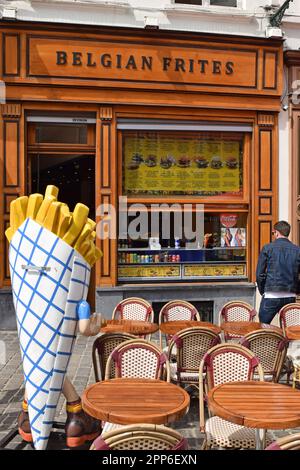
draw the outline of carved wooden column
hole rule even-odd
[[[110,286],[116,285],[117,277],[117,266],[116,262],[117,252],[117,242],[115,238],[112,238],[116,229],[113,218],[110,218],[106,210],[109,205],[117,210],[117,177],[116,134],[116,125],[113,108],[109,107],[100,107],[97,123],[96,185],[97,225],[97,243],[104,255],[97,264],[96,279],[97,286],[105,285]],[[107,234],[110,229],[110,237],[103,239],[103,234]],[[98,239],[100,234],[102,239]]]
[[[24,172],[24,124],[21,106],[20,104],[2,104],[0,108],[1,117],[0,126],[0,163],[1,167],[0,176],[0,188],[3,201],[0,205],[0,253],[4,255],[1,256],[0,269],[0,287],[10,284],[10,280],[7,253],[8,247],[4,233],[9,224],[9,212],[10,202],[19,196],[24,194],[25,177]]]
[[[264,244],[268,243],[272,241],[272,228],[278,217],[278,120],[277,115],[272,113],[258,113],[254,139],[255,143],[251,168],[252,178],[252,234],[252,243],[250,248],[252,251],[252,280],[255,280],[255,273],[258,256]]]

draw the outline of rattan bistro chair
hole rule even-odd
[[[285,336],[286,336],[286,328],[290,326],[296,326],[300,325],[300,303],[290,303],[281,308],[278,313],[279,317],[279,322]],[[291,375],[294,371],[293,361],[291,356],[287,355],[283,368],[283,373],[286,374],[287,384],[289,384]]]
[[[136,320],[153,322],[154,318],[154,313],[151,304],[145,300],[141,298],[135,297],[131,297],[123,300],[117,304],[113,311],[112,315],[112,319],[119,319]]]
[[[117,304],[113,311],[112,315],[112,319],[121,320],[132,320],[145,321],[153,323],[154,319],[154,312],[152,307],[150,303],[145,300],[141,298],[135,297],[131,297],[123,300]],[[147,335],[138,335],[145,339],[151,340],[151,334]]]
[[[137,338],[126,341],[118,345],[111,354],[107,361],[105,375],[105,380],[113,378],[140,378],[161,379],[170,382],[170,367],[169,362],[165,354],[154,344],[148,341]],[[112,375],[113,369],[114,371],[114,375]]]
[[[163,306],[159,314],[159,324],[160,326],[163,322],[167,322],[181,320],[193,320],[200,321],[200,315],[197,309],[190,303],[186,301],[180,300],[172,300]],[[172,336],[170,335],[166,335],[166,345],[168,346],[170,340]],[[162,339],[162,335],[161,331],[159,332],[160,338],[160,347],[163,348]]]
[[[200,430],[206,434],[205,448],[232,448],[255,449],[255,430],[229,422],[217,416],[211,416],[205,422],[204,403],[204,399],[205,395],[209,390],[218,385],[229,382],[244,381],[253,379],[254,373],[258,373],[259,380],[263,381],[264,377],[263,370],[257,358],[252,351],[240,345],[232,343],[224,343],[214,347],[207,352],[201,362],[199,372],[199,400],[200,422]],[[268,444],[272,441],[272,437],[266,432],[266,440]]]
[[[199,365],[205,353],[210,349],[221,341],[220,336],[206,327],[193,327],[182,330],[172,337],[168,350],[168,358],[170,362],[171,375],[171,380],[175,382],[180,386],[189,385],[198,389],[199,387]],[[176,357],[176,362],[173,362]]]
[[[142,339],[136,338],[120,344],[116,347],[109,357],[106,364],[105,379],[106,380],[113,378],[134,378],[157,379],[161,379],[170,382],[170,367],[169,362],[165,354],[154,344]],[[123,428],[124,426],[107,422],[103,424],[103,432],[107,432],[116,429]]]
[[[262,329],[250,333],[244,336],[240,341],[241,344],[251,350],[258,358],[263,369],[264,375],[264,380],[269,381],[278,382],[280,377],[281,371],[287,354],[288,342],[284,336],[279,332],[269,329]]]
[[[287,327],[292,326],[299,326],[300,324],[300,304],[298,303],[290,303],[281,308],[279,312],[279,320],[280,326],[283,330],[284,334]]]
[[[231,301],[225,304],[222,308],[219,313],[219,326],[224,322],[245,321],[253,321],[257,313],[255,309],[249,304],[243,301],[235,300],[236,301]],[[235,340],[241,338],[241,336],[228,333],[224,333],[225,341]]]
[[[131,339],[135,339],[135,336],[128,333],[105,333],[96,338],[93,344],[92,353],[92,357],[95,379],[96,382],[99,382],[100,380],[104,380],[106,364],[109,357],[113,350],[120,344]],[[111,372],[114,377],[114,364],[112,364],[112,370]]]
[[[102,433],[93,443],[90,450],[144,450],[188,450],[188,445],[187,440],[180,435],[178,431],[161,425],[145,424],[138,424],[134,425],[127,425],[106,433]]]
[[[265,450],[269,450],[267,451],[274,450],[300,450],[300,433],[296,433],[289,435],[279,438],[266,447]]]

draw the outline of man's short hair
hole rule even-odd
[[[289,236],[291,227],[289,223],[285,221],[278,221],[278,222],[274,224],[274,230],[278,231],[280,234],[286,237],[288,237]]]

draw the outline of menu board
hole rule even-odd
[[[174,278],[180,278],[181,272],[180,266],[172,266],[167,266],[119,266],[118,273],[119,279],[126,278],[169,278],[173,279]]]
[[[246,276],[246,264],[231,264],[225,265],[221,264],[217,265],[210,265],[184,265],[184,272],[183,276],[192,278],[201,277],[219,277]]]
[[[143,133],[134,135],[124,135],[123,146],[124,170],[123,189],[125,194],[141,192],[193,193],[197,194],[203,192],[224,192],[239,193],[241,183],[240,178],[242,163],[240,157],[240,140],[213,140],[180,135],[180,136],[155,133]]]

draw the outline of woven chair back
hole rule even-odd
[[[175,354],[177,365],[177,373],[179,376],[181,372],[198,372],[200,363],[205,353],[214,346],[220,343],[220,336],[209,329],[205,327],[193,327],[182,330],[172,337],[169,346],[168,355],[169,361]]]
[[[164,305],[161,310],[159,316],[159,323],[171,321],[182,320],[196,320],[200,321],[200,315],[196,308],[190,303],[186,301],[178,300],[173,300]]]
[[[285,328],[291,326],[299,326],[300,324],[300,304],[295,303],[291,303],[286,305],[280,309],[279,314],[279,318],[280,326],[285,332]]]
[[[188,448],[187,440],[180,435],[179,432],[173,429],[163,426],[147,424],[141,424],[139,425],[128,425],[110,432],[104,433],[93,443],[91,450],[163,450],[187,450]]]
[[[96,338],[93,344],[92,353],[92,357],[95,379],[96,383],[97,381],[104,380],[106,364],[109,357],[113,350],[120,344],[131,339],[135,339],[135,336],[128,333],[106,333]],[[111,373],[113,377],[115,374],[115,366],[113,362],[111,366]]]
[[[109,357],[106,365],[105,378],[106,380],[114,377],[117,378],[137,378],[164,379],[170,382],[170,369],[169,362],[165,354],[154,344],[148,341],[141,339],[134,339],[124,342],[116,347]],[[115,367],[113,376],[112,374],[112,363]]]
[[[253,332],[246,335],[241,339],[240,343],[252,351],[257,356],[264,371],[265,377],[270,376],[272,377],[272,381],[278,382],[283,364],[287,354],[288,342],[281,332],[261,329]]]
[[[112,319],[120,319],[133,320],[146,321],[153,322],[154,318],[154,313],[151,304],[144,299],[135,297],[131,297],[123,300],[116,306],[114,310],[112,315]]]

